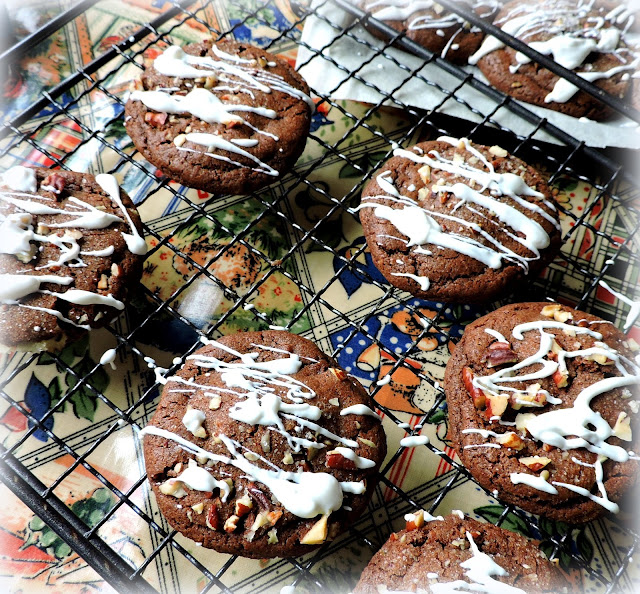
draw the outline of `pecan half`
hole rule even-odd
[[[513,351],[508,343],[499,341],[491,344],[485,352],[482,358],[482,361],[487,363],[487,367],[491,368],[500,366],[509,363],[517,362],[518,359],[516,353]]]
[[[481,409],[485,407],[486,399],[484,392],[473,384],[473,373],[470,367],[464,367],[462,373],[463,384],[472,398],[474,405],[477,409]]]
[[[56,172],[55,172],[48,175],[43,182],[42,186],[49,186],[55,189],[58,193],[62,192],[66,184],[66,180],[63,176]]]
[[[326,460],[326,466],[333,469],[346,470],[355,470],[356,468],[354,461],[348,459],[338,453],[328,453]]]

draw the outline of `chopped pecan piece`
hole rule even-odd
[[[424,515],[424,511],[420,510],[414,514],[410,514],[406,522],[406,530],[411,531],[419,528],[425,524]]]
[[[505,342],[498,341],[491,344],[483,356],[482,361],[487,363],[487,367],[491,368],[500,366],[509,363],[517,362],[518,359],[516,353],[511,348],[509,344]]]
[[[323,543],[326,539],[327,535],[328,521],[328,515],[323,515],[311,528],[304,536],[301,540],[301,544],[314,545]]]
[[[513,432],[508,432],[503,434],[496,438],[496,441],[502,446],[516,450],[521,450],[524,446],[524,441],[520,436]]]
[[[210,528],[214,530],[220,530],[220,518],[218,509],[216,504],[214,503],[207,512],[206,521],[206,525]]]
[[[354,461],[348,459],[343,456],[340,453],[332,452],[327,454],[326,461],[326,466],[333,469],[346,470],[353,470],[357,468]]]
[[[55,189],[56,192],[59,193],[63,190],[66,184],[66,181],[62,175],[56,172],[55,172],[48,175],[43,182],[42,186],[47,186]]]
[[[334,368],[330,368],[329,371],[335,376],[337,380],[342,381],[346,380],[347,378],[347,374],[342,369]]]
[[[565,370],[557,369],[553,374],[552,379],[555,384],[558,388],[563,388],[568,386],[569,382],[569,377],[568,373],[566,369]]]
[[[519,458],[519,462],[526,466],[533,471],[537,472],[541,470],[551,462],[549,458],[541,456],[531,456],[527,457]]]
[[[237,528],[237,524],[240,518],[236,515],[232,515],[225,521],[224,526],[224,531],[230,533],[234,532]]]
[[[484,392],[473,384],[473,371],[468,367],[464,367],[462,373],[462,377],[465,387],[472,398],[474,405],[477,409],[484,409],[486,402],[486,397]]]
[[[486,394],[486,418],[490,419],[494,417],[501,417],[506,410],[509,403],[509,396],[502,394],[497,395],[491,394]]]
[[[164,125],[166,123],[168,115],[167,113],[158,113],[148,112],[145,114],[144,121],[150,124],[155,127],[159,127]]]

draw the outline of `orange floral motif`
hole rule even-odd
[[[420,378],[417,373],[422,369],[422,362],[411,358],[405,358],[403,365],[392,371],[397,359],[374,343],[365,349],[357,359],[356,364],[359,369],[370,372],[378,370],[378,381],[383,381],[390,375],[389,379],[379,387],[375,384],[373,398],[378,404],[392,410],[414,414],[423,414],[424,411],[413,404],[413,397],[421,382]],[[429,320],[435,318],[436,312],[425,308],[419,308],[415,314],[402,309],[391,316],[391,323],[396,330],[411,337],[414,341],[424,332]],[[430,336],[420,338],[417,347],[424,352],[434,351],[439,345],[437,338]],[[434,328],[429,328],[428,333],[434,333],[438,331]]]

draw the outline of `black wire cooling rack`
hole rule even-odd
[[[546,170],[555,186],[586,182],[592,190],[579,210],[560,205],[565,218],[565,248],[546,272],[528,286],[518,288],[511,300],[562,299],[617,322],[623,319],[627,306],[618,302],[607,305],[595,299],[599,281],[604,278],[618,291],[633,296],[638,276],[638,226],[637,191],[623,152],[595,150],[469,74],[426,50],[342,0],[327,0],[321,13],[305,1],[290,5],[298,19],[284,26],[265,19],[265,1],[245,0],[232,3],[240,18],[228,23],[211,23],[206,19],[213,2],[168,2],[165,12],[111,47],[17,113],[13,113],[0,130],[0,153],[7,166],[15,163],[16,155],[37,154],[53,167],[67,167],[92,146],[110,155],[111,171],[136,180],[138,192],[130,192],[142,210],[150,201],[164,199],[179,202],[181,216],[144,226],[151,245],[148,260],[163,249],[184,260],[193,272],[169,297],[143,287],[144,315],[126,314],[108,329],[121,357],[131,358],[141,383],[131,389],[135,397],[117,401],[101,390],[99,363],[82,369],[56,354],[46,361],[72,379],[49,410],[41,415],[22,407],[11,385],[20,374],[43,359],[38,354],[16,359],[3,372],[0,395],[10,409],[28,419],[27,432],[0,447],[2,481],[118,592],[178,591],[185,574],[162,577],[167,558],[185,559],[189,568],[189,591],[257,592],[291,583],[310,591],[330,591],[326,576],[339,552],[355,543],[374,553],[403,514],[418,508],[444,513],[451,511],[440,503],[471,476],[446,451],[431,444],[424,446],[450,466],[427,490],[403,490],[389,473],[405,448],[391,454],[380,474],[380,486],[367,513],[345,536],[302,558],[279,561],[259,582],[234,578],[237,557],[219,555],[215,564],[192,551],[158,514],[146,484],[139,445],[132,434],[130,445],[140,462],[138,476],[123,490],[96,467],[101,448],[124,427],[141,427],[152,413],[159,386],[145,368],[149,360],[148,337],[158,319],[171,319],[192,337],[168,367],[172,373],[198,345],[198,336],[216,337],[225,332],[225,324],[240,311],[250,311],[256,324],[277,325],[283,321],[249,306],[249,300],[276,272],[295,283],[302,293],[302,306],[282,324],[294,332],[321,307],[333,324],[343,327],[343,341],[334,345],[312,326],[302,331],[338,358],[356,338],[391,355],[390,372],[411,368],[434,395],[412,431],[418,432],[444,405],[444,393],[431,375],[409,364],[421,340],[435,334],[455,343],[454,323],[469,321],[458,311],[436,303],[434,317],[427,316],[415,301],[380,280],[361,264],[366,248],[364,243],[340,250],[325,232],[339,214],[354,217],[349,208],[374,170],[390,157],[394,146],[444,134],[467,137],[484,144],[497,144]],[[344,70],[344,80],[355,79],[383,96],[377,104],[363,106],[356,114],[346,102],[332,99],[332,92],[318,94],[317,110],[329,109],[348,124],[342,137],[329,143],[319,133],[312,133],[308,142],[317,156],[309,163],[303,161],[271,191],[252,194],[262,210],[240,230],[213,215],[217,200],[200,201],[148,165],[120,136],[107,133],[120,123],[126,84],[117,85],[120,79],[130,80],[144,68],[142,57],[149,49],[164,47],[188,23],[217,38],[236,35],[248,22],[269,32],[263,45],[276,51],[296,45],[306,48],[318,68],[323,61],[341,67],[323,48],[312,47],[300,40],[300,27],[312,16],[336,30],[338,40],[346,37],[406,72],[406,80],[421,81],[426,91],[443,99],[431,110],[418,110],[396,98],[404,83],[390,93],[382,92],[358,70]],[[627,568],[638,546],[638,533],[630,518],[611,518],[595,523],[604,534],[616,532],[624,544],[594,563],[575,547],[571,530],[549,534],[542,521],[508,505],[493,519],[498,525],[514,519],[544,540],[546,554],[584,572],[587,592],[633,592],[638,590]],[[53,430],[52,416],[66,407],[84,390],[113,412],[109,419],[73,441]],[[78,470],[89,473],[112,494],[112,502],[99,518],[89,521],[59,496],[59,488]],[[424,326],[402,353],[392,351],[366,323],[368,318],[398,303]],[[211,266],[239,247],[271,269],[244,292],[218,280]],[[103,538],[101,529],[118,516],[147,526],[152,546],[137,563]],[[173,246],[172,240],[196,220],[202,220],[227,241],[205,265]],[[203,278],[232,304],[223,314],[202,323],[184,314],[178,305],[181,298]],[[376,300],[346,314],[326,295],[332,283],[346,272],[376,288]],[[53,480],[40,480],[35,462],[20,451],[38,431],[46,436],[51,450],[68,456],[73,462]],[[295,253],[310,248],[331,254],[335,266],[324,287],[311,287],[295,262]],[[276,259],[249,239],[253,230],[266,220],[275,220],[291,238],[289,249]],[[394,45],[409,51],[451,75],[459,82],[444,89],[388,51]],[[321,165],[330,163],[349,168],[356,181],[338,196],[313,175]],[[74,124],[79,141],[63,155],[42,140],[43,132],[55,130],[61,121]],[[293,187],[314,195],[322,206],[321,214],[304,225],[289,215],[296,206]],[[0,56],[3,61],[23,53],[79,13],[75,6],[17,48]],[[595,87],[510,38],[507,42],[590,93],[602,94]],[[399,108],[407,119],[393,134],[375,125],[375,113],[389,105]],[[73,108],[97,94],[113,108],[98,126],[88,112]],[[500,126],[494,115],[505,108],[530,126],[527,135]],[[460,97],[460,90],[471,87],[492,100],[492,109],[484,112]],[[614,234],[612,225],[594,225],[592,215],[604,209],[627,232]],[[638,122],[640,114],[612,96],[603,98],[608,105]],[[441,4],[465,16],[487,32],[503,33],[445,0]],[[575,248],[575,239],[588,230],[592,238],[591,258]],[[469,111],[469,120],[443,114],[446,103],[455,102]],[[336,23],[327,7],[342,8],[354,17],[347,25]],[[388,41],[374,44],[362,33],[361,24],[379,31]],[[548,133],[560,143],[552,145],[533,140],[539,130]],[[367,132],[370,146],[358,144],[358,133]],[[383,408],[385,415],[400,424],[397,414]],[[372,397],[383,387],[372,383]],[[383,497],[382,488],[396,496]],[[83,2],[82,11],[94,3]]]

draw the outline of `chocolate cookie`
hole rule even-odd
[[[526,274],[534,275],[552,260],[560,245],[560,224],[547,183],[537,171],[501,148],[475,145],[467,140],[442,137],[437,141],[421,143],[409,150],[399,149],[365,187],[359,208],[361,220],[374,263],[391,284],[422,298],[448,302],[476,302],[489,301],[505,294]]]
[[[627,342],[624,335],[611,324],[591,315],[554,303],[525,303],[505,306],[469,325],[448,363],[445,376],[445,388],[449,410],[450,438],[462,462],[482,486],[494,492],[500,499],[542,516],[570,523],[587,522],[607,512],[617,512],[620,499],[637,481],[638,422],[640,369],[634,361],[638,345]]]
[[[256,558],[287,557],[303,554],[344,531],[364,511],[377,481],[376,473],[386,454],[385,436],[379,417],[366,405],[370,400],[363,387],[350,377],[310,341],[283,331],[245,332],[206,343],[165,386],[158,409],[143,432],[147,473],[161,511],[175,529],[206,547],[221,552]]]
[[[424,512],[407,515],[407,528],[391,536],[366,567],[353,594],[377,594],[387,592],[436,592],[449,592],[468,591],[525,594],[560,593],[569,591],[569,585],[561,573],[532,542],[520,535],[490,524],[482,523],[455,513],[445,518],[433,518]]]
[[[359,5],[361,9],[369,13],[375,18],[384,22],[396,30],[405,32],[406,36],[429,50],[458,64],[464,64],[473,53],[477,51],[484,37],[484,33],[479,28],[475,27],[456,14],[448,11],[432,0],[360,0]],[[460,3],[462,8],[473,11],[479,16],[489,21],[493,20],[499,8],[499,2],[495,0],[464,0]]]
[[[611,2],[583,2],[575,0],[514,0],[504,6],[495,19],[495,24],[541,53],[548,55],[561,65],[575,72],[607,92],[622,98],[626,96],[631,86],[630,76],[638,66],[638,53],[624,42],[624,33],[634,20],[631,13],[623,13]],[[598,100],[544,68],[492,37],[487,37],[480,48],[468,61],[472,64],[477,64],[493,86],[517,99],[576,117],[587,117],[594,120],[604,120],[611,114],[611,110]]]
[[[15,166],[5,172],[0,180],[0,297],[2,312],[0,319],[0,348],[7,350],[54,350],[63,346],[66,340],[92,328],[104,326],[123,309],[131,287],[139,282],[146,248],[139,216],[131,200],[120,188],[112,175],[102,174],[95,177],[90,174]]]
[[[304,149],[314,107],[306,83],[285,60],[250,45],[227,40],[216,43],[208,40],[183,47],[172,46],[154,60],[130,96],[125,107],[125,126],[137,149],[151,162],[166,174],[182,184],[217,194],[250,192],[273,182],[291,169]]]

